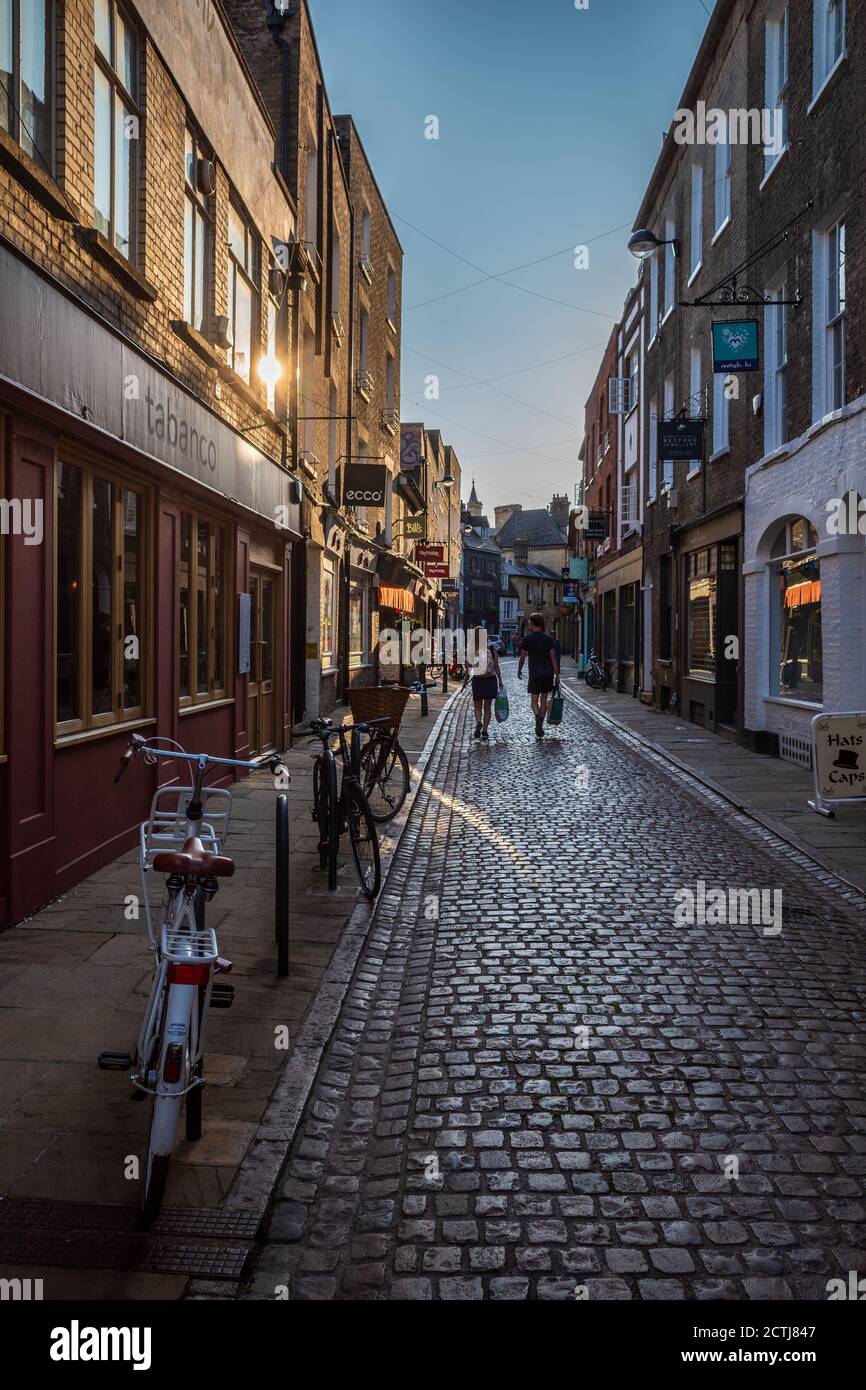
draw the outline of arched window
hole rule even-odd
[[[820,563],[816,551],[819,533],[806,518],[794,518],[781,526],[771,550],[769,563],[771,588],[770,694],[780,697],[799,700],[820,705],[823,700],[823,670]]]

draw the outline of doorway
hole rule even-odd
[[[251,635],[249,701],[249,732],[251,756],[257,756],[276,748],[276,706],[275,675],[277,667],[276,613],[277,609],[277,578],[263,570],[251,567],[249,589],[251,600]]]

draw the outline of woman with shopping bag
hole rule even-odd
[[[474,663],[468,663],[464,689],[471,675],[475,717],[474,739],[489,743],[489,730],[493,709],[493,705],[504,686],[496,643],[489,643],[486,630],[480,627],[475,629],[474,636],[476,658]]]

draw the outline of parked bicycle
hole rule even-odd
[[[371,900],[378,894],[381,884],[381,866],[376,823],[362,786],[360,766],[362,751],[357,739],[370,731],[371,725],[335,726],[331,720],[317,719],[309,725],[312,737],[321,741],[322,751],[315,758],[313,781],[314,798],[312,816],[319,829],[320,868],[328,870],[329,891],[336,891],[339,850],[342,836],[348,832],[355,868],[363,891]],[[338,790],[337,761],[332,746],[335,739],[339,740],[342,775]],[[350,738],[356,741],[350,750]]]
[[[149,948],[155,956],[152,986],[134,1055],[106,1052],[99,1057],[100,1068],[114,1070],[134,1068],[130,1077],[139,1099],[151,1098],[141,1202],[145,1224],[149,1224],[160,1212],[182,1107],[186,1102],[186,1137],[193,1142],[201,1137],[205,1038],[209,1009],[231,1007],[234,989],[216,978],[231,971],[232,963],[221,956],[215,931],[205,925],[206,906],[218,891],[220,879],[234,876],[234,861],[221,852],[230,820],[231,791],[202,785],[208,769],[215,766],[270,771],[289,777],[278,753],[248,762],[189,753],[172,740],[148,740],[133,734],[114,782],[118,782],[138,754],[152,767],[162,760],[185,762],[195,769],[192,786],[163,786],[154,794],[150,816],[141,826],[139,856]],[[166,874],[164,898],[155,924],[148,883],[153,873]]]
[[[357,725],[352,734],[352,748],[353,764],[362,786],[374,820],[379,824],[388,823],[398,815],[408,795],[410,786],[410,768],[408,758],[398,739],[398,727],[390,717],[366,721],[369,739],[363,744]]]
[[[590,654],[590,663],[585,674],[586,683],[593,689],[607,689],[611,683],[611,677],[607,670],[600,660],[594,648]]]
[[[442,682],[444,674],[444,661],[425,666],[425,671],[429,684],[436,686]],[[453,679],[455,682],[464,680],[465,668],[463,664],[456,660],[448,665],[449,679]]]

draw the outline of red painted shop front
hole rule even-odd
[[[24,521],[36,519],[41,501],[42,538],[7,508],[0,558],[3,653],[0,776],[0,926],[22,920],[133,845],[156,786],[156,771],[136,762],[118,787],[113,780],[131,731],[175,739],[188,750],[241,758],[289,745],[291,728],[291,551],[299,538],[295,506],[282,514],[281,526],[211,488],[0,381],[0,492],[4,499],[28,499]],[[241,595],[250,595],[249,672],[240,673]],[[260,454],[253,466],[276,469]],[[278,469],[281,489],[289,479]]]

